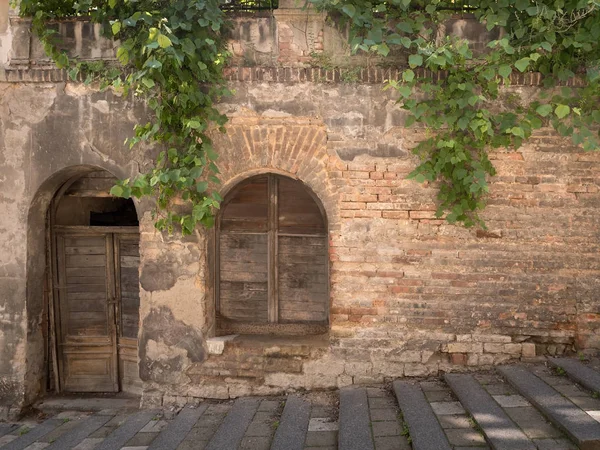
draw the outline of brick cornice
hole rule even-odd
[[[225,77],[227,81],[236,82],[304,83],[308,82],[336,84],[381,84],[386,80],[400,80],[403,68],[343,68],[327,69],[316,67],[272,67],[256,66],[254,67],[229,67],[225,69]],[[0,69],[0,82],[23,83],[44,83],[67,82],[71,81],[66,70],[48,67],[42,68],[9,68]],[[510,78],[512,86],[543,86],[543,76],[539,73],[513,73]],[[415,70],[417,76],[433,75],[438,80],[446,78],[443,72],[434,74],[424,70]],[[583,86],[585,83],[583,79],[575,77],[562,84],[569,86]]]

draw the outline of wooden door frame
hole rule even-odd
[[[223,213],[232,197],[237,191],[257,178],[262,177],[267,177],[269,210],[267,221],[268,250],[268,279],[269,323],[265,326],[252,325],[253,328],[264,328],[265,331],[286,334],[288,329],[293,329],[295,334],[302,334],[302,330],[307,334],[322,333],[323,329],[321,325],[303,324],[283,324],[278,322],[278,304],[277,300],[278,290],[278,257],[277,253],[278,227],[271,224],[277,223],[278,215],[278,178],[286,178],[292,181],[299,183],[317,206],[324,222],[325,233],[321,236],[326,238],[327,248],[329,248],[329,224],[325,208],[319,198],[312,189],[299,179],[288,175],[274,172],[265,172],[251,175],[235,184],[223,195],[222,205],[218,212],[213,230],[209,235],[207,246],[208,252],[208,277],[207,290],[212,293],[214,312],[214,321],[209,327],[209,337],[217,334],[218,322],[220,314],[220,246],[221,224]],[[326,315],[325,319],[328,329],[330,322],[330,262],[328,256],[326,265],[327,281],[327,296]],[[242,326],[240,333],[246,328]]]

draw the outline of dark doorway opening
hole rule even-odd
[[[49,292],[48,306],[50,377],[55,392],[141,392],[138,363],[139,297],[139,232],[137,214],[132,200],[111,197],[110,189],[117,180],[106,171],[95,171],[68,182],[61,188],[52,203],[49,211],[50,269],[49,283],[53,287]]]

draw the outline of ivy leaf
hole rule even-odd
[[[549,104],[543,104],[545,105],[541,105],[536,108],[536,111],[540,116],[545,117],[549,115],[552,111],[552,106]]]
[[[514,127],[510,130],[513,135],[518,137],[523,138],[525,137],[523,128],[519,127]]]
[[[404,85],[399,87],[398,86],[397,90],[402,97],[407,98],[411,95],[412,91],[412,89],[408,86]]]
[[[528,67],[531,60],[529,57],[524,57],[515,62],[515,66],[520,72],[524,72],[527,68]]]
[[[410,48],[410,47],[412,44],[412,40],[409,38],[405,36],[404,36],[400,38],[400,43],[406,48]]]
[[[110,190],[110,194],[116,197],[123,197],[123,195],[124,191],[122,187],[118,185],[114,185]]]
[[[413,81],[415,74],[413,70],[409,69],[407,69],[402,73],[402,77],[404,81],[409,82]]]
[[[155,82],[152,79],[148,78],[143,78],[141,83],[149,89],[151,89],[155,86]]]
[[[172,42],[167,36],[163,34],[159,34],[157,40],[160,47],[164,49],[165,48],[172,46]]]
[[[507,78],[511,75],[512,71],[512,68],[508,65],[504,64],[499,67],[498,70],[499,75],[503,77],[503,78]]]
[[[570,112],[570,107],[566,105],[559,104],[554,111],[556,116],[560,119],[561,119],[567,116]]]
[[[422,55],[418,54],[411,54],[408,59],[409,65],[411,68],[415,68],[421,66],[423,62],[423,58]]]
[[[354,5],[350,4],[347,4],[342,7],[342,11],[348,16],[351,18],[353,18],[354,17],[356,13],[356,9]]]
[[[121,28],[121,23],[120,21],[116,21],[112,23],[111,28],[113,35],[117,35],[120,32]]]
[[[144,65],[146,67],[153,69],[158,69],[162,67],[162,63],[156,59],[154,58],[149,58]]]
[[[396,23],[396,28],[399,30],[404,32],[410,34],[413,32],[413,28],[412,27],[409,23],[405,22],[401,22],[397,24]]]
[[[118,48],[117,53],[117,57],[119,61],[122,65],[127,65],[129,61],[129,53],[127,49],[122,46]]]

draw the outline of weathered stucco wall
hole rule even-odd
[[[209,355],[206,340],[216,332],[212,280],[212,231],[199,230],[191,237],[167,236],[153,229],[150,200],[137,204],[141,236],[140,374],[145,384],[144,401],[151,404],[189,401],[190,397],[227,397],[253,393],[274,393],[297,388],[326,388],[405,375],[421,375],[473,366],[486,366],[524,357],[600,347],[598,314],[600,207],[598,155],[583,152],[544,129],[527,144],[516,152],[498,151],[491,156],[499,174],[491,180],[489,205],[484,214],[489,231],[468,230],[434,218],[436,188],[405,179],[417,162],[410,151],[424,132],[403,127],[403,116],[390,92],[381,90],[383,80],[397,72],[372,67],[364,69],[310,68],[325,60],[314,57],[314,52],[337,58],[344,52],[342,36],[326,25],[322,15],[280,10],[272,17],[240,18],[231,45],[240,66],[227,70],[235,96],[224,100],[220,108],[231,118],[226,135],[216,135],[223,194],[249,175],[268,171],[288,175],[306,182],[326,209],[330,240],[330,330],[327,337],[228,342],[222,355]],[[149,168],[148,148],[129,152],[123,144],[137,119],[145,114],[144,104],[67,81],[65,72],[45,68],[43,58],[30,43],[25,22],[14,18],[7,32],[14,36],[8,64],[0,72],[0,175],[1,195],[0,310],[0,416],[11,414],[43,392],[45,372],[43,332],[46,210],[53,195],[64,181],[93,168],[103,168],[122,178]],[[113,48],[78,21],[63,26],[73,28],[73,48],[99,47],[83,53],[91,58],[107,56]],[[524,76],[510,89],[524,100],[537,91],[535,76]]]

